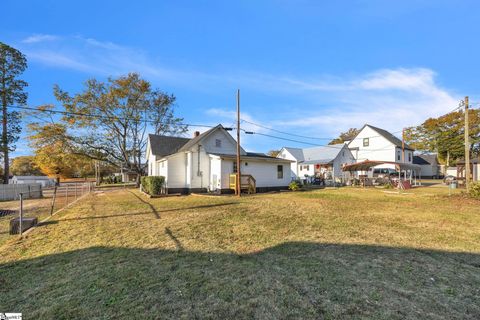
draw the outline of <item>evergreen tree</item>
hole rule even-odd
[[[18,79],[18,76],[24,72],[27,67],[27,62],[25,56],[19,51],[1,42],[0,43],[0,101],[2,125],[1,132],[1,140],[0,151],[4,161],[3,183],[8,185],[9,173],[9,153],[15,150],[15,143],[18,141],[21,130],[20,121],[20,113],[16,111],[9,111],[9,107],[16,104],[25,104],[27,100],[27,94],[23,89],[28,85],[25,81]]]

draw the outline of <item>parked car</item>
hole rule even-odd
[[[448,175],[444,177],[443,181],[446,185],[450,185],[452,183],[457,181],[457,178],[455,176],[451,175]]]
[[[373,173],[373,177],[376,178],[386,178],[398,176],[398,172],[394,169],[390,168],[374,168]]]

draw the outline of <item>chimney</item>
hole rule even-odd
[[[199,131],[195,131],[193,135],[194,138],[198,137],[200,134],[200,132]]]

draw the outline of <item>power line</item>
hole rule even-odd
[[[25,106],[10,106],[10,108],[55,114],[58,114],[70,116],[76,116],[96,118],[102,120],[116,121],[120,120],[125,121],[131,120],[132,121],[143,122],[153,124],[157,124],[159,123],[153,120],[129,118],[130,117],[122,117],[98,115],[86,113],[75,112],[45,109],[41,109]],[[243,131],[248,134],[254,134],[276,139],[308,145],[312,146],[334,148],[338,149],[338,147],[326,144],[320,144],[277,136],[258,132],[248,131],[241,129]],[[318,140],[333,140],[336,138],[324,138],[301,135],[283,131],[256,123],[241,118],[241,122],[245,122],[259,127],[286,135],[307,139]],[[184,123],[177,123],[178,125],[182,125],[190,127],[200,127],[211,128],[216,127],[211,125]],[[451,113],[463,107],[460,102],[460,105],[446,114]],[[367,138],[381,137],[382,135],[373,136],[351,139],[351,140]],[[390,132],[391,134],[400,132],[402,131],[396,131],[394,132]],[[378,151],[382,149],[368,151]],[[232,128],[225,128],[228,129]]]
[[[262,125],[243,119],[241,119],[242,121],[262,128],[276,132],[287,135],[295,136],[297,137],[310,139],[319,140],[332,140],[336,138],[329,138],[313,137],[295,134],[278,130],[273,128]]]
[[[283,131],[278,130],[270,127],[265,126],[255,123],[242,119],[243,122],[246,122],[259,127],[276,132],[287,135],[304,138],[315,140],[334,140],[338,138],[325,138],[315,137],[300,135]],[[376,136],[371,136],[359,138],[354,138],[350,140],[350,141],[358,139],[369,138],[381,137],[383,135],[374,135]],[[389,132],[392,134],[402,132],[402,130],[398,130],[400,131]]]
[[[85,117],[96,118],[100,120],[131,121],[141,122],[153,124],[159,124],[159,122],[153,120],[143,119],[138,119],[126,117],[107,116],[84,113],[65,111],[45,109],[40,109],[31,107],[23,106],[8,106],[10,108],[40,112],[58,114],[70,116],[80,116]],[[211,125],[198,124],[182,123],[175,123],[181,125],[192,127],[206,127],[211,128],[216,127]]]
[[[331,148],[339,150],[342,149],[337,146],[333,145],[324,145],[316,144],[308,142],[292,139],[282,137],[266,134],[256,132],[248,131],[244,130],[246,129],[241,129],[241,131],[243,131],[247,134],[258,135],[265,136],[271,138],[292,142],[310,145],[316,147],[322,147]],[[363,152],[363,153],[367,153],[372,152],[385,150],[391,146],[385,146],[385,147],[378,149],[374,149]],[[344,144],[342,144],[342,148]]]
[[[242,122],[244,122],[269,130],[283,134],[292,136],[310,139],[315,140],[334,140],[337,138],[325,138],[308,136],[300,135],[292,133],[279,130],[256,123],[243,119],[242,118]],[[452,110],[444,114],[444,115],[457,111],[457,110],[462,108],[463,107],[460,103],[460,105],[456,107]],[[369,138],[382,137],[382,135],[374,135],[376,136],[371,136],[359,138],[354,138],[350,140],[350,141],[358,139]],[[388,132],[392,134],[392,135],[403,131],[403,129],[398,131]],[[415,126],[410,126],[412,127],[416,126],[414,125]]]

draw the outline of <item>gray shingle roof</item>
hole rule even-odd
[[[199,141],[210,134],[212,132],[219,128],[224,128],[220,125],[218,125],[202,133],[196,137],[189,139],[189,141],[181,147],[178,151],[187,151],[192,147]]]
[[[396,146],[401,148],[402,146],[402,141],[391,133],[386,130],[367,124],[365,124],[360,131],[361,131],[367,126],[368,126],[374,130],[376,131],[390,142]],[[414,151],[414,149],[408,145],[406,143],[404,148],[409,150]]]
[[[423,158],[419,156],[414,156],[413,159],[413,164],[424,165],[428,165],[431,163],[429,162]]]
[[[22,176],[14,175],[13,177],[18,180],[47,180],[52,179],[47,176]]]
[[[193,139],[178,137],[166,136],[149,134],[149,138],[150,146],[152,154],[158,156],[162,157],[170,155],[178,152],[180,148]]]
[[[438,165],[438,157],[436,153],[432,153],[430,154],[422,154],[416,155],[421,158],[430,164],[434,165]]]
[[[325,164],[333,161],[338,155],[344,146],[344,144],[336,144],[334,145],[322,146],[303,149],[304,163],[313,162],[321,164]]]
[[[288,151],[296,158],[299,163],[312,164],[324,164],[332,162],[338,155],[339,153],[346,144],[334,144],[336,145],[321,146],[317,147],[305,148],[304,149],[296,148],[284,147]]]
[[[283,148],[288,151],[298,161],[302,161],[304,160],[303,156],[303,152],[302,149],[298,148],[286,147]]]

